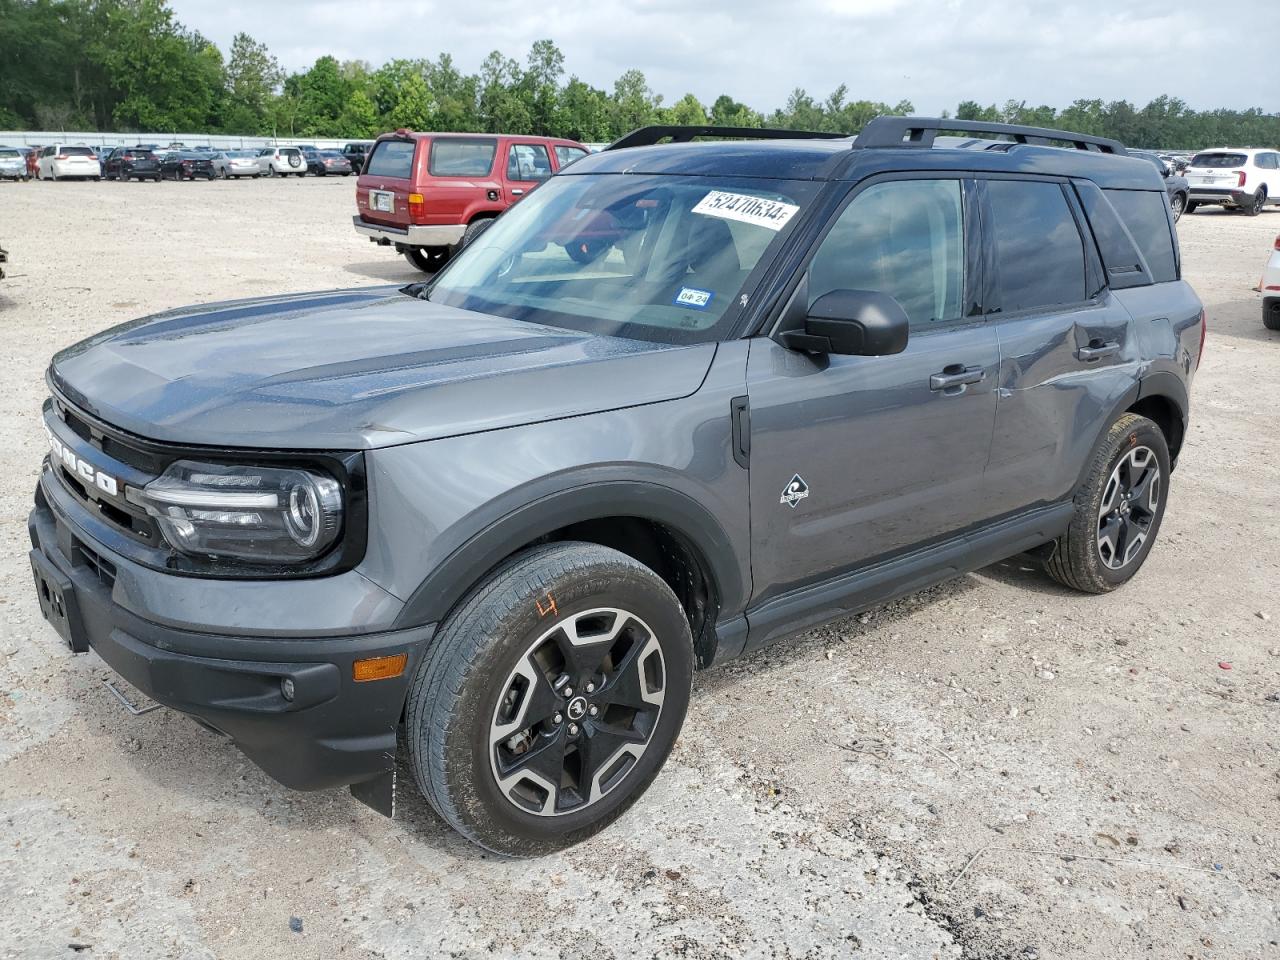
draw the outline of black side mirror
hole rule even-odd
[[[860,290],[835,290],[821,296],[810,307],[802,330],[789,331],[779,335],[783,345],[789,348],[814,353],[830,353],[846,355],[877,356],[896,354],[904,350],[908,341],[909,319],[903,307],[893,297],[880,292]]]

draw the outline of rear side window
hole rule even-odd
[[[1002,309],[1005,313],[1077,303],[1087,299],[1084,247],[1075,219],[1060,186],[1049,182],[991,180],[987,185],[993,221],[997,271],[1002,291]]]
[[[1103,190],[1122,219],[1146,260],[1154,282],[1167,282],[1177,279],[1177,270],[1171,229],[1167,209],[1168,203],[1167,194],[1163,192],[1116,190]]]
[[[1198,153],[1193,159],[1190,166],[1206,168],[1233,168],[1245,166],[1248,160],[1247,155],[1238,153],[1214,152]]]
[[[448,177],[483,177],[488,175],[492,168],[497,146],[496,139],[465,139],[441,138],[432,141],[428,161],[428,171],[431,176]]]
[[[1280,155],[1273,153],[1263,153],[1256,156],[1255,162],[1257,167],[1261,169],[1276,169],[1280,168]]]
[[[394,178],[411,179],[413,158],[416,150],[416,141],[384,140],[376,145],[364,168],[364,174]]]
[[[912,330],[921,330],[962,318],[964,287],[964,225],[962,192],[959,180],[906,180],[874,184],[854,198],[823,240],[809,267],[809,305],[820,296],[839,289],[867,290],[885,293],[895,298],[907,313]]]

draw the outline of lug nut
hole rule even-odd
[[[562,714],[557,712],[553,718],[553,723],[557,725],[562,724],[563,720]]]
[[[569,698],[573,696],[573,689],[567,686],[563,689],[562,693],[564,697]]]
[[[587,682],[585,689],[588,694],[595,692],[595,684],[592,682]]]
[[[569,734],[575,736],[579,733],[579,729],[576,723],[570,723],[568,729]]]
[[[598,715],[599,711],[599,707],[593,704],[589,708],[589,714],[594,717]]]

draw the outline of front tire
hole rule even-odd
[[[1075,513],[1067,532],[1058,538],[1045,565],[1049,575],[1065,585],[1087,593],[1104,593],[1118,588],[1138,572],[1156,540],[1167,500],[1170,459],[1166,440],[1160,428],[1150,419],[1133,414],[1124,414],[1109,428],[1096,449],[1088,473],[1074,497]]]
[[[409,694],[406,725],[410,764],[420,789],[437,812],[460,833],[487,849],[509,856],[536,856],[567,847],[603,830],[637,800],[662,768],[680,730],[688,704],[693,667],[692,639],[685,613],[669,587],[656,573],[625,554],[594,544],[569,542],[544,545],[518,554],[477,587],[444,623],[418,668]]]

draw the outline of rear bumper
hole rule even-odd
[[[411,225],[405,228],[369,223],[356,214],[353,218],[353,226],[357,233],[383,245],[394,244],[411,247],[450,246],[460,242],[466,229],[466,225]]]
[[[281,784],[295,789],[312,790],[367,781],[394,770],[397,728],[416,661],[434,632],[434,625],[357,636],[289,639],[238,636],[187,631],[152,622],[113,602],[113,586],[100,561],[95,567],[76,546],[78,535],[39,498],[28,519],[32,564],[40,591],[42,575],[74,598],[57,606],[74,608],[80,643],[95,651],[118,674],[153,700],[189,715],[233,740],[246,756]],[[354,660],[403,653],[409,656],[405,671],[397,678],[357,684],[352,678]],[[212,593],[221,589],[223,581],[207,580],[203,587]],[[293,681],[293,700],[285,699],[282,682]]]
[[[1245,205],[1251,202],[1253,198],[1253,193],[1240,189],[1215,188],[1191,186],[1189,196],[1191,202]]]

